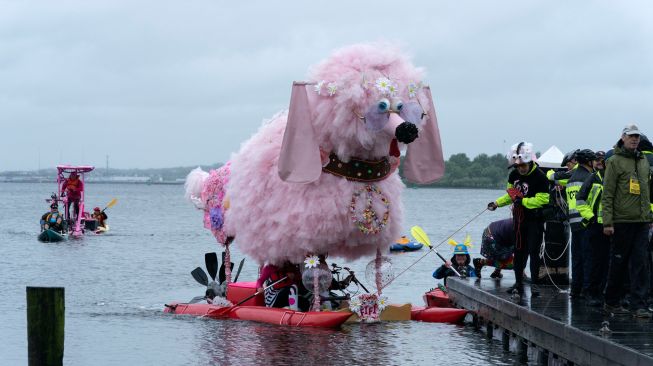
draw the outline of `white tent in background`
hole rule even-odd
[[[561,164],[565,155],[554,145],[553,145],[537,159],[539,166],[543,168],[561,168]]]

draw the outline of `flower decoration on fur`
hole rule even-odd
[[[215,230],[219,230],[222,228],[224,221],[222,209],[219,207],[215,207],[210,209],[209,214],[210,216],[211,228]]]
[[[390,207],[390,202],[388,199],[376,185],[367,185],[360,188],[353,193],[350,205],[351,220],[358,229],[363,233],[367,235],[372,234],[377,234],[386,227],[389,219]],[[380,200],[386,210],[382,215],[373,209],[373,201],[375,197]],[[356,212],[362,209],[362,218]],[[359,198],[362,198],[360,204],[359,208]]]
[[[377,301],[378,310],[381,311],[385,309],[387,307],[388,303],[388,298],[385,296],[380,296]]]
[[[317,255],[310,255],[312,256],[308,256],[304,261],[305,265],[305,268],[317,268],[317,267],[319,263],[319,259]]]
[[[396,84],[390,84],[388,87],[388,92],[387,94],[392,97],[393,97],[397,96],[398,92],[398,88]]]
[[[334,82],[332,82],[327,85],[327,91],[329,96],[334,96],[337,90],[337,84]]]
[[[390,87],[392,83],[389,78],[384,77],[380,77],[376,80],[375,84],[376,88],[383,94],[385,95],[390,93]]]
[[[408,89],[408,95],[410,99],[415,98],[417,94],[418,86],[414,83],[411,82],[408,86],[407,91]]]
[[[319,95],[321,95],[321,91],[323,86],[325,82],[326,81],[322,80],[315,84],[314,86],[314,91]]]

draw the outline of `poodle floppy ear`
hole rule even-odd
[[[293,82],[289,111],[278,163],[278,174],[283,181],[294,183],[310,183],[318,179],[322,170],[322,166],[319,148],[315,138],[315,133],[312,124],[312,103],[315,97],[308,90],[312,84],[297,82]]]
[[[423,90],[428,100],[428,111],[427,118],[419,132],[418,138],[408,145],[405,159],[403,163],[403,174],[408,181],[418,184],[428,184],[438,180],[444,175],[444,162],[438,126],[431,94],[429,87],[424,87]]]

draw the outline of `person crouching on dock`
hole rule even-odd
[[[513,220],[510,218],[492,222],[483,232],[482,237],[481,255],[485,258],[474,258],[473,263],[477,277],[482,278],[481,271],[484,266],[493,266],[496,270],[489,276],[492,278],[502,278],[501,269],[513,269],[513,265],[515,245],[515,236],[513,226]]]

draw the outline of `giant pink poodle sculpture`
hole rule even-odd
[[[395,170],[399,164],[400,144],[408,144],[403,169],[406,180],[420,184],[434,182],[442,176],[444,167],[436,116],[429,88],[422,84],[422,70],[413,66],[397,48],[381,44],[351,46],[340,50],[312,69],[308,82],[294,82],[289,110],[279,113],[270,120],[232,156],[225,198],[228,202],[221,214],[223,235],[234,236],[242,252],[261,263],[301,262],[308,253],[327,253],[333,256],[354,259],[384,250],[400,235],[403,214],[401,196],[404,186]]]

